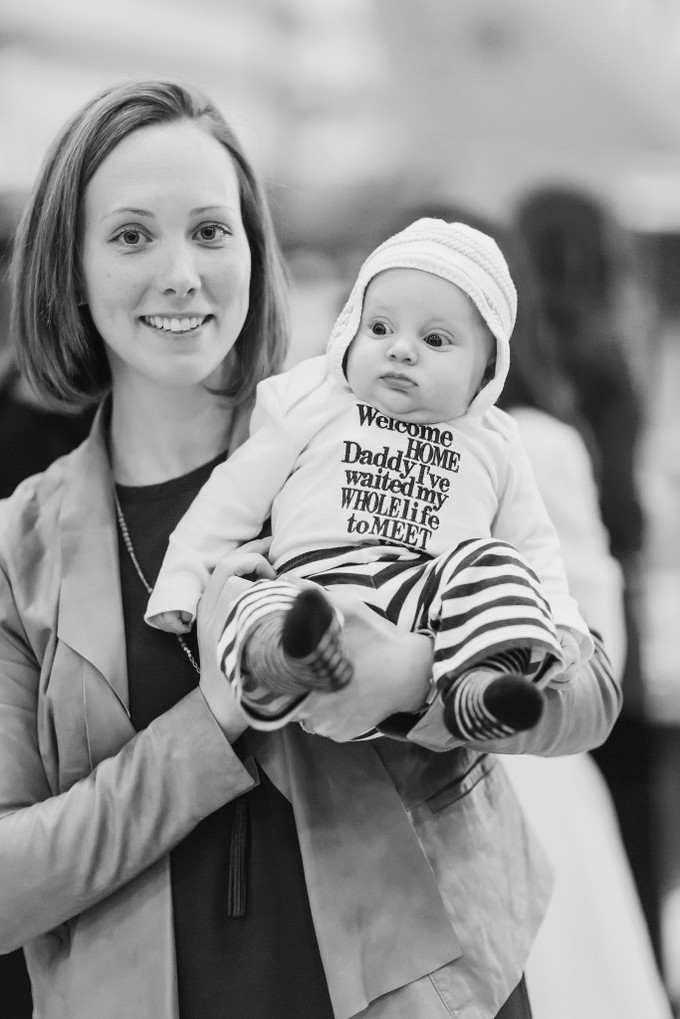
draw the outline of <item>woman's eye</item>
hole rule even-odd
[[[448,345],[450,341],[444,335],[434,332],[426,335],[424,338],[424,342],[428,345],[435,348],[440,348]]]
[[[123,246],[131,248],[139,248],[146,238],[142,231],[134,227],[126,227],[118,232],[113,239],[118,242]]]
[[[228,230],[223,225],[216,223],[210,223],[200,226],[196,232],[199,239],[206,243],[212,243],[220,241],[228,234]]]

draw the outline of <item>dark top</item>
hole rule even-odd
[[[313,927],[291,805],[259,770],[259,786],[239,800],[247,804],[246,905],[245,916],[227,916],[227,883],[234,802],[228,803],[201,822],[170,854],[180,1012],[181,1019],[332,1019],[332,1011]],[[197,686],[198,676],[173,635],[152,629],[142,621],[148,596],[120,539],[119,556],[126,633],[131,719],[138,731]],[[142,487],[118,486],[118,493],[138,561],[148,581],[155,582],[170,532],[219,459],[187,475],[161,484]],[[195,634],[187,639],[197,659]]]
[[[75,415],[46,411],[20,401],[0,391],[0,499],[9,496],[23,479],[44,470],[57,458],[69,452],[82,442],[88,436],[93,412],[89,411]]]

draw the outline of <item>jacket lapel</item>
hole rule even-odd
[[[123,620],[118,563],[118,545],[113,496],[113,488],[105,440],[105,423],[108,408],[106,402],[97,412],[89,438],[72,456],[69,479],[65,493],[60,524],[63,578],[59,602],[58,637],[99,671],[127,712],[129,703]]]

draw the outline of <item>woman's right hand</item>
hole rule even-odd
[[[218,667],[217,644],[233,601],[250,583],[242,577],[255,573],[259,576],[271,576],[274,572],[264,556],[269,544],[269,538],[253,542],[226,557],[217,564],[207,584],[197,609],[197,631],[201,666],[199,687],[212,713],[231,744],[244,732],[248,724],[236,701],[231,687]]]
[[[397,713],[415,714],[423,707],[430,689],[432,664],[432,643],[428,636],[399,629],[371,609],[358,599],[339,588],[325,591],[326,598],[344,614],[343,634],[346,653],[354,667],[354,677],[348,685],[335,692],[313,692],[303,703],[297,716],[307,730],[339,742],[347,741],[378,726],[385,718]],[[310,582],[298,580],[300,587]]]
[[[212,713],[227,737],[232,744],[243,732],[248,724],[236,701],[231,688],[218,666],[217,655],[217,645],[233,600],[251,583],[243,578],[254,575],[272,580],[276,574],[266,557],[271,544],[271,537],[252,540],[226,556],[217,563],[199,603],[197,613],[197,628],[201,669],[199,687]]]

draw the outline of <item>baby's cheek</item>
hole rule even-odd
[[[345,358],[344,365],[344,372],[351,389],[355,395],[360,396],[366,382],[366,373],[364,367],[361,351],[355,344],[352,344]]]

